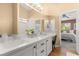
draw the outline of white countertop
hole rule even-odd
[[[17,36],[15,37],[9,37],[6,39],[0,39],[0,55],[2,55],[13,50],[15,50],[24,46],[27,46],[39,41],[45,39],[47,37],[54,36],[56,34],[47,33],[44,35],[40,35],[32,38],[28,38],[26,35],[18,37]]]

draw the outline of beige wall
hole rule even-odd
[[[76,9],[79,9],[79,3],[41,3],[42,7],[43,7],[43,11],[42,12],[46,15],[56,15],[56,16],[61,14],[63,12]]]
[[[55,20],[55,28],[57,37],[56,42],[56,46],[59,47],[60,47],[61,43],[61,22],[58,15],[57,17],[56,15]]]
[[[32,11],[30,15],[30,18],[34,18],[36,20],[41,20],[43,16],[43,15],[33,10]]]
[[[30,15],[31,12],[30,12],[24,7],[20,5],[19,6],[19,17],[22,18],[28,19]]]
[[[14,4],[10,3],[4,3],[0,4],[0,34],[6,34],[4,33],[11,34],[15,33],[17,24],[16,19],[17,21],[17,15],[18,17],[17,12],[17,6],[15,2],[15,4],[13,3]]]
[[[20,5],[19,6],[19,17],[23,18],[28,19],[32,18],[38,20],[36,19],[40,19],[42,16],[43,15],[30,8],[26,7],[26,8]]]
[[[13,11],[12,9],[13,13],[12,12],[13,16],[12,14],[13,17],[13,21],[12,24],[13,22],[12,26],[13,24],[12,30],[12,34],[17,34],[18,21],[19,15],[19,4],[14,3],[13,5],[12,3],[12,7]]]
[[[8,3],[4,4],[2,4],[4,3],[0,4],[0,34],[6,33],[11,34],[12,32],[12,4],[6,4]]]

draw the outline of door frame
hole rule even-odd
[[[74,10],[65,11],[67,12],[62,12],[59,16],[59,20],[62,20],[62,14],[71,12],[75,11],[79,12],[78,10],[79,10],[79,9],[73,9]],[[79,17],[78,15],[77,17],[73,18],[68,18],[71,19],[78,19]],[[60,39],[60,47],[62,43]],[[76,22],[77,24],[77,21]],[[61,33],[60,32],[60,34],[61,34]]]

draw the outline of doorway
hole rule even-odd
[[[68,18],[64,20],[62,18],[61,23],[61,47],[63,48],[67,48],[65,49],[76,51],[76,19],[71,19],[69,18],[68,20]]]

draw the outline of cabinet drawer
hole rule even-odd
[[[46,56],[46,40],[43,40],[37,43],[37,55],[40,56]]]
[[[42,49],[38,49],[37,52],[37,56],[46,56],[46,47],[45,49],[41,48]]]
[[[44,48],[46,45],[46,40],[44,40],[37,43],[37,49],[42,48]]]

